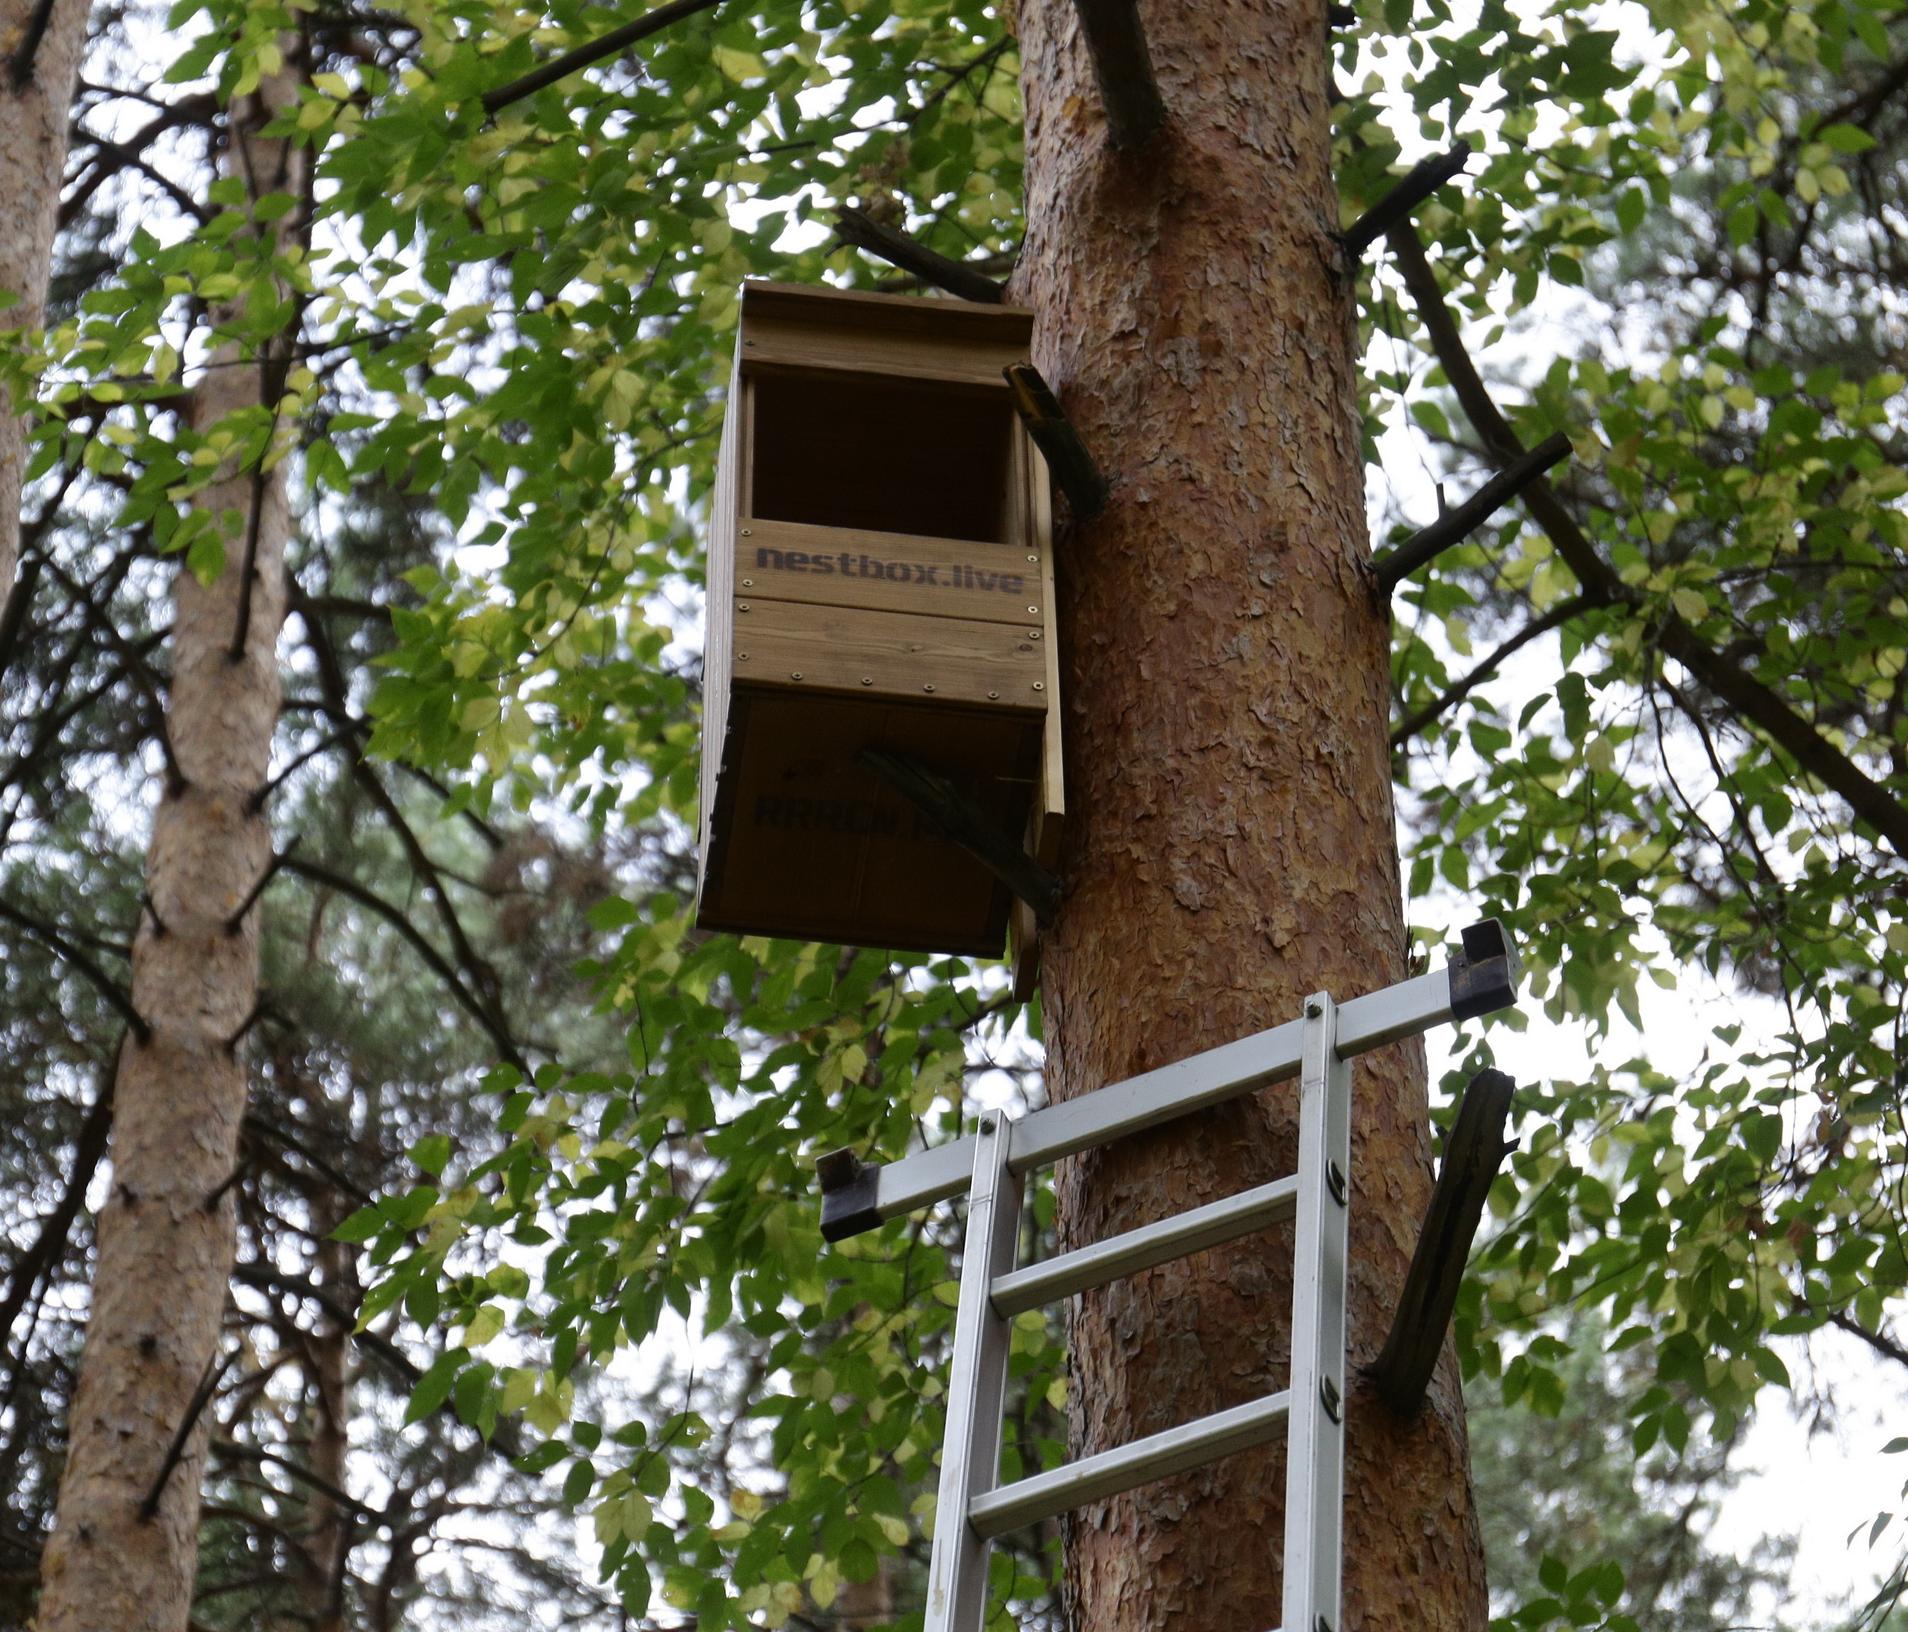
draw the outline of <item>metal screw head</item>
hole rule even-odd
[[[996,691],[989,691],[987,694],[989,700],[998,700],[1000,694]]]
[[[991,1116],[986,1116],[981,1119],[980,1126],[980,1131],[985,1134],[992,1134],[995,1130],[995,1119]]]
[[[745,652],[737,652],[737,661],[747,661],[749,657],[749,654]]]
[[[1037,640],[1041,638],[1041,631],[1037,630],[1030,630],[1026,632],[1030,640]]]
[[[933,693],[936,688],[932,683],[926,683],[922,688],[925,693]]]
[[[1032,687],[1036,692],[1040,692],[1044,691],[1044,682],[1035,682]]]
[[[752,536],[752,530],[744,527],[741,531],[741,536],[746,537]]]
[[[1322,1014],[1322,1005],[1315,999],[1309,999],[1305,1004],[1305,1013],[1308,1017],[1317,1018]]]
[[[1025,558],[1030,563],[1038,563],[1040,558],[1038,554],[1030,553]]]
[[[1026,608],[1029,615],[1038,615],[1040,610],[1037,605],[1030,605]]]
[[[740,581],[741,587],[753,588],[753,579],[745,578]]]
[[[864,686],[872,686],[873,682],[872,677],[864,676],[859,682]]]
[[[737,609],[739,613],[748,613],[751,609],[750,603],[738,603]]]
[[[795,681],[801,681],[804,677],[802,671],[792,671],[790,678]]]

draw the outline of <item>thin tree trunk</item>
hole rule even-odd
[[[311,1401],[310,1465],[313,1473],[334,1490],[348,1489],[349,1411],[347,1352],[350,1335],[347,1323],[323,1311],[309,1339],[308,1393]],[[316,1485],[308,1493],[302,1623],[316,1632],[345,1632],[343,1585],[348,1555],[351,1514]],[[324,1239],[318,1253],[323,1288],[345,1309],[356,1308],[358,1299],[349,1246]],[[314,1208],[315,1232],[324,1237],[341,1221],[338,1208],[320,1203]]]
[[[1060,1100],[1296,1016],[1312,990],[1348,998],[1406,975],[1387,747],[1388,616],[1369,589],[1350,281],[1337,242],[1322,4],[1141,6],[1168,120],[1161,137],[1133,154],[1112,152],[1071,0],[1021,0],[1027,151],[1027,243],[1011,294],[1038,312],[1036,359],[1114,483],[1107,510],[1059,543],[1071,847],[1067,899],[1044,952],[1049,1091]],[[1486,1601],[1455,1369],[1447,1352],[1420,1422],[1396,1429],[1356,1378],[1380,1345],[1430,1187],[1423,1059],[1415,1043],[1363,1057],[1355,1077],[1345,1625],[1469,1632],[1485,1625]],[[1072,1326],[1073,1455],[1100,1449],[1272,1391],[1287,1372],[1290,1228],[1138,1275],[1078,1300]],[[1278,1625],[1284,1457],[1276,1446],[1081,1511],[1068,1526],[1068,1592],[1076,1632],[1202,1632]],[[1292,1170],[1297,1096],[1288,1085],[1068,1163],[1058,1172],[1060,1244],[1073,1247]]]
[[[41,0],[0,0],[0,223],[0,290],[20,297],[0,312],[0,329],[36,328],[42,323],[78,67],[86,36],[89,0]],[[25,421],[4,402],[0,402],[0,610],[4,608],[17,576],[20,540],[22,478],[25,461]]]
[[[141,1513],[217,1345],[234,1250],[232,1202],[224,1187],[234,1165],[247,1092],[240,1037],[258,999],[258,910],[230,923],[271,860],[271,833],[248,801],[265,780],[281,690],[275,647],[284,612],[283,562],[290,522],[281,476],[237,469],[202,493],[205,510],[245,518],[227,542],[225,569],[207,586],[186,570],[176,576],[167,728],[179,775],[159,795],[146,867],[153,911],[143,917],[133,951],[133,999],[151,1034],[124,1047],[116,1086],[112,1194],[101,1219],[92,1305],[53,1537],[46,1553],[39,1632],[185,1632],[191,1607],[208,1411],[201,1413],[163,1487],[152,1519]],[[232,113],[228,165],[256,197],[271,191],[299,192],[296,149],[255,132],[291,95],[291,80],[280,75]],[[199,383],[194,418],[203,427],[277,398],[274,363],[244,364],[228,349]]]

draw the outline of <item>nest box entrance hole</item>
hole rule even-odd
[[[1009,543],[1013,414],[998,392],[964,392],[943,383],[848,375],[835,378],[766,374],[753,380],[752,490],[744,504],[754,518],[854,530],[986,542]]]

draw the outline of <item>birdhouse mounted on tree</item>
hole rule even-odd
[[[709,554],[698,924],[709,929],[996,957],[1003,951],[1013,896],[973,850],[992,848],[1038,869],[1055,861],[1062,810],[1047,469],[1016,415],[1002,369],[1027,358],[1032,314],[994,305],[754,283],[743,287],[736,361],[719,463]]]

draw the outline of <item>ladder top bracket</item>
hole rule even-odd
[[[1454,1022],[1474,1018],[1511,1006],[1515,1002],[1516,990],[1521,974],[1521,963],[1514,944],[1498,919],[1489,918],[1465,928],[1460,935],[1462,949],[1448,960],[1451,1015]]]
[[[862,1163],[852,1150],[840,1149],[817,1158],[816,1170],[823,1196],[821,1228],[824,1241],[838,1241],[872,1228],[881,1222],[876,1206],[880,1166]]]

